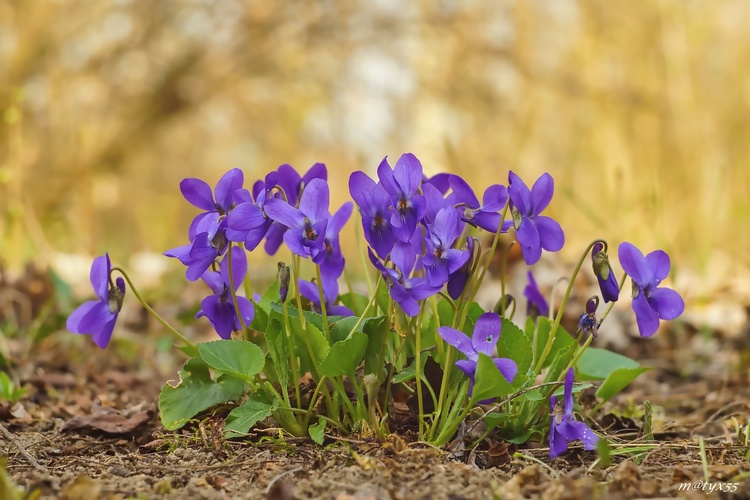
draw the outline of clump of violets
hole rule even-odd
[[[670,268],[670,260],[667,254],[661,250],[654,251],[645,256],[632,243],[622,242],[617,250],[620,263],[623,269],[632,280],[632,308],[636,316],[636,320],[639,332],[642,337],[650,337],[657,331],[661,320],[671,320],[679,316],[684,310],[684,302],[681,296],[675,291],[666,287],[659,287],[660,283],[668,276]]]
[[[102,349],[106,348],[110,340],[119,313],[121,309],[125,293],[125,284],[122,277],[118,277],[114,285],[111,280],[111,264],[109,255],[105,254],[94,259],[90,273],[90,281],[98,300],[94,300],[83,303],[68,317],[66,325],[67,329],[74,333],[91,335],[95,343]]]
[[[248,421],[247,415],[273,419],[294,436],[313,436],[311,425],[330,424],[343,434],[359,428],[362,421],[381,438],[393,430],[391,383],[413,384],[417,405],[410,405],[421,440],[440,446],[461,437],[464,419],[479,421],[496,412],[497,436],[520,443],[532,433],[543,433],[547,423],[546,405],[550,408],[549,436],[551,460],[566,451],[570,442],[580,440],[586,450],[594,449],[599,438],[585,423],[575,420],[572,395],[575,371],[603,381],[619,367],[587,369],[583,352],[602,332],[608,309],[598,320],[599,295],[588,299],[578,321],[578,335],[568,335],[560,322],[583,261],[590,258],[603,300],[611,308],[620,292],[604,240],[595,240],[582,255],[557,310],[551,310],[530,269],[526,269],[528,283],[523,291],[531,320],[522,328],[512,322],[517,302],[502,285],[494,291],[495,313],[474,302],[502,235],[513,228],[527,266],[539,262],[543,251],[557,252],[566,241],[560,224],[544,214],[554,195],[554,180],[545,172],[530,187],[514,172],[508,172],[508,185],[490,184],[479,198],[467,181],[455,174],[441,173],[427,178],[419,158],[405,152],[392,167],[384,157],[373,179],[361,170],[350,174],[348,185],[352,200],[333,210],[326,166],[317,162],[303,175],[285,163],[245,188],[241,169],[226,171],[213,189],[201,179],[187,178],[179,184],[183,198],[200,210],[189,226],[186,244],[164,252],[184,264],[188,281],[202,280],[211,291],[201,301],[197,317],[209,321],[222,340],[194,345],[145,304],[125,273],[114,282],[108,254],[94,259],[90,279],[97,298],[81,305],[67,319],[70,332],[90,335],[101,348],[108,346],[128,285],[147,310],[185,345],[182,351],[210,368],[213,376],[191,385],[192,370],[181,371],[180,389],[189,398],[200,398],[209,393],[229,404],[246,401],[235,409],[243,418],[227,418],[227,428]],[[617,250],[621,267],[632,282],[632,306],[640,334],[647,338],[658,330],[661,320],[674,319],[685,309],[679,293],[660,284],[670,273],[670,258],[660,249],[645,256],[633,244],[623,242]],[[339,296],[339,282],[347,266],[339,239],[355,208],[360,215],[368,259],[379,276],[375,285],[368,281],[370,297],[348,290]],[[251,290],[247,253],[261,250],[272,256],[284,246],[292,266],[277,262],[278,296],[241,295],[241,290]],[[485,404],[502,397],[502,403],[478,416],[475,397]],[[181,405],[172,423],[176,429],[191,417]],[[165,408],[175,399],[173,391],[159,403],[163,421]],[[563,384],[562,402],[547,386]],[[434,384],[429,373],[442,373],[440,387]],[[311,381],[315,392],[300,390]],[[606,399],[589,412],[592,417]],[[220,392],[210,384],[225,384]],[[587,335],[581,346],[574,339]],[[194,408],[206,409],[198,400]]]
[[[553,459],[568,450],[568,445],[571,441],[580,440],[586,450],[595,450],[599,438],[584,422],[576,421],[573,412],[573,400],[572,391],[574,379],[574,369],[570,368],[566,374],[564,384],[563,408],[558,407],[558,396],[551,396],[549,401],[551,418],[549,435],[550,451],[550,459]]]

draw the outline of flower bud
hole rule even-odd
[[[280,298],[282,303],[284,303],[287,297],[289,287],[290,277],[290,268],[282,262],[278,262],[278,279]]]
[[[599,302],[598,296],[593,296],[586,301],[586,312],[580,315],[578,326],[578,332],[591,334],[596,339],[598,335],[598,329],[601,323],[602,322],[597,321],[596,312]]]
[[[604,302],[617,302],[619,295],[619,286],[613,271],[610,266],[608,256],[604,249],[603,243],[597,242],[592,249],[592,265],[594,273],[597,278]]]

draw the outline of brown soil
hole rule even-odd
[[[17,407],[0,407],[0,418],[9,434],[1,442],[0,453],[8,456],[8,471],[13,481],[29,490],[39,490],[45,498],[273,498],[379,499],[384,498],[623,498],[669,496],[689,498],[718,498],[726,493],[680,490],[680,484],[705,480],[699,442],[703,438],[709,480],[714,483],[739,482],[734,498],[750,498],[750,465],[747,443],[741,443],[734,424],[747,425],[750,409],[750,383],[747,366],[740,366],[749,346],[693,332],[683,325],[680,332],[667,332],[646,341],[637,338],[630,343],[626,354],[655,369],[643,375],[600,414],[592,426],[612,439],[616,450],[642,444],[642,402],[649,399],[654,405],[654,448],[638,457],[619,454],[604,468],[595,454],[576,448],[552,462],[543,444],[533,442],[516,449],[499,442],[488,442],[475,450],[447,452],[392,436],[385,444],[359,435],[337,440],[330,436],[322,448],[308,440],[286,436],[279,429],[267,428],[242,441],[222,440],[221,413],[206,416],[199,424],[170,434],[160,426],[156,404],[160,387],[176,372],[176,362],[163,355],[115,345],[103,352],[68,337],[50,339],[25,362],[18,363],[14,374],[30,391]],[[88,427],[79,418],[98,413],[108,433]]]

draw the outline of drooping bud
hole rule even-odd
[[[527,316],[528,316],[535,320],[538,316],[547,316],[549,313],[549,305],[539,289],[532,273],[529,270],[528,275],[529,282],[524,290],[524,294],[527,300]]]
[[[597,278],[604,302],[617,302],[619,295],[619,287],[613,271],[609,263],[608,255],[604,249],[604,243],[598,242],[592,247],[592,265],[594,273]]]
[[[475,238],[469,237],[467,239],[463,249],[469,252],[469,258],[464,265],[449,276],[447,287],[448,294],[455,300],[459,298],[469,280],[479,254],[477,251],[475,254],[475,248],[478,248]]]
[[[504,317],[508,318],[512,318],[515,312],[516,302],[514,297],[510,294],[506,294],[495,304],[494,312]],[[512,305],[512,310],[510,315],[508,312],[511,308]]]
[[[284,262],[278,262],[278,279],[280,298],[281,302],[284,303],[287,297],[289,287],[290,277],[290,268],[286,266]]]
[[[119,312],[122,308],[125,292],[125,286],[124,281],[122,277],[118,277],[116,281],[116,286],[110,286],[108,293],[108,300],[110,313],[115,314]]]
[[[598,296],[593,296],[586,301],[586,312],[579,317],[578,332],[591,334],[596,339],[598,335],[598,329],[601,323],[602,322],[597,321],[596,312],[599,304],[599,300]]]

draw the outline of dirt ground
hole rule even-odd
[[[29,354],[22,354],[13,374],[30,391],[17,406],[0,406],[0,420],[7,431],[0,443],[0,454],[7,455],[9,475],[16,484],[41,492],[43,498],[87,499],[92,498],[250,498],[403,499],[426,498],[472,499],[493,498],[620,498],[655,497],[711,498],[750,498],[750,458],[747,443],[741,443],[735,425],[747,425],[750,412],[749,341],[698,332],[683,322],[649,340],[632,339],[624,353],[655,369],[644,374],[601,412],[592,427],[610,438],[617,453],[605,467],[594,454],[577,447],[562,457],[550,462],[546,443],[528,443],[517,448],[491,439],[475,449],[444,451],[394,435],[385,444],[366,437],[327,438],[324,447],[268,427],[243,440],[222,440],[222,408],[192,427],[169,433],[160,425],[156,404],[160,387],[175,374],[178,361],[161,352],[110,348],[101,352],[92,344],[76,351],[65,336],[51,338]],[[647,399],[654,404],[654,440],[651,451],[628,455],[627,448],[643,444],[642,403]],[[736,493],[689,491],[680,484],[706,480],[699,438],[703,438],[709,483],[738,483]]]

